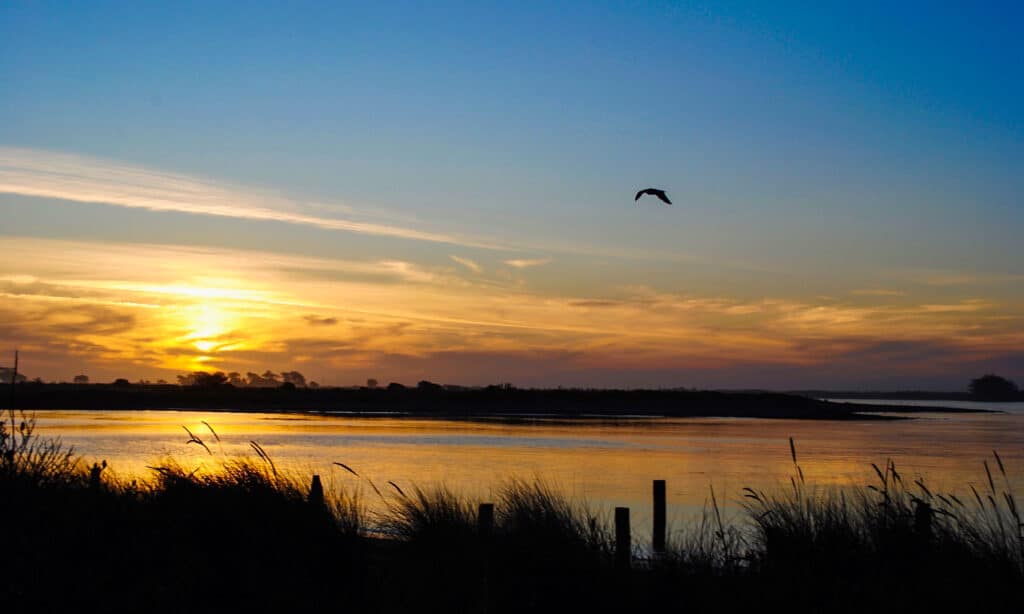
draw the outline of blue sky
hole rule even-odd
[[[0,142],[13,161],[29,152],[76,156],[96,174],[102,161],[276,198],[269,206],[458,238],[459,256],[492,269],[507,260],[548,261],[525,269],[515,285],[545,297],[623,298],[640,286],[658,293],[750,301],[790,300],[805,304],[880,288],[915,298],[918,306],[945,301],[986,300],[1001,318],[1020,306],[1024,115],[1022,9],[1012,4],[748,3],[379,3],[267,3],[83,4],[11,2],[0,6]],[[451,266],[452,244],[177,210],[158,212],[63,191],[45,194],[8,186],[0,195],[5,237],[108,243],[197,245],[352,260],[396,259],[428,267]],[[633,191],[648,184],[667,188],[676,206],[633,205]],[[906,383],[943,381],[940,374],[907,374]],[[923,283],[941,276],[971,280],[956,284]],[[937,328],[922,344],[953,333]],[[673,370],[665,384],[686,375]]]

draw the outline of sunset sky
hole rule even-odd
[[[299,371],[325,385],[380,382],[649,387],[963,389],[970,378],[992,371],[1024,382],[1024,11],[1007,3],[809,3],[784,7],[760,3],[286,3],[85,3],[2,2],[0,13],[0,365],[19,348],[23,373],[48,380],[165,378],[192,370]],[[666,189],[674,206],[632,196],[648,185]]]

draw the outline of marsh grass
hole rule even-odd
[[[385,533],[399,540],[401,556],[392,558],[385,584],[391,586],[385,597],[391,610],[421,609],[424,596],[436,607],[450,611],[528,611],[558,605],[584,609],[594,606],[604,590],[600,580],[608,575],[612,540],[603,518],[583,504],[563,496],[557,489],[542,481],[510,480],[497,490],[495,525],[489,535],[480,535],[477,516],[479,502],[463,497],[441,485],[426,490],[415,487],[398,490],[388,499],[388,509],[378,521]]]
[[[397,490],[394,496],[386,500],[387,508],[378,518],[378,524],[386,535],[390,535],[407,542],[419,544],[424,543],[432,544],[459,543],[475,538],[475,510],[471,502],[442,485],[427,490],[414,486],[407,495],[403,490]]]
[[[0,482],[0,523],[7,538],[1,541],[6,573],[0,574],[0,586],[8,604],[37,611],[60,611],[70,606],[97,611],[136,611],[143,606],[152,612],[220,609],[312,609],[333,599],[339,587],[362,590],[359,497],[347,492],[323,505],[311,505],[306,498],[307,485],[299,478],[277,470],[261,456],[228,458],[211,452],[210,459],[193,468],[168,458],[152,467],[150,476],[128,480],[113,475],[103,463],[89,466],[58,441],[38,439],[30,419],[13,434],[3,425],[4,462]]]
[[[888,560],[916,561],[923,554],[933,557],[937,552],[950,551],[1024,575],[1024,525],[1002,458],[992,452],[999,473],[995,477],[987,459],[982,463],[986,480],[981,490],[970,484],[971,497],[934,491],[920,478],[908,483],[891,459],[882,467],[871,465],[878,482],[863,487],[838,490],[820,490],[806,484],[800,471],[791,482],[791,488],[769,492],[744,488],[745,507],[754,528],[754,548],[764,563],[772,564],[791,559],[820,564],[820,559],[848,559],[850,553],[859,556],[883,556]],[[842,557],[834,556],[841,551],[849,554]]]
[[[496,596],[503,604],[514,604],[515,609],[529,611],[541,604],[566,611],[599,609],[610,604],[609,598],[614,595],[613,570],[614,538],[608,523],[608,515],[591,507],[587,502],[568,497],[552,484],[536,477],[531,481],[513,478],[500,486],[497,497],[495,537],[491,552]]]
[[[0,470],[9,487],[16,484],[23,487],[80,487],[86,484],[85,477],[80,470],[81,461],[71,448],[66,446],[58,439],[42,439],[35,435],[36,422],[34,415],[13,411],[0,418]]]
[[[613,538],[603,515],[595,511],[584,501],[575,501],[562,494],[552,485],[538,477],[531,481],[520,479],[511,479],[500,488],[498,498],[498,522],[500,534],[516,540],[541,540],[556,546],[596,556],[610,556]]]
[[[744,530],[743,520],[733,517],[726,517],[720,507],[713,488],[709,488],[709,496],[697,517],[667,531],[665,551],[659,555],[651,553],[648,565],[662,570],[673,569],[678,573],[698,575],[718,575],[740,573],[749,566],[749,531]]]
[[[789,487],[769,491],[744,488],[745,507],[751,528],[749,554],[753,571],[763,579],[773,581],[803,598],[805,607],[832,594],[857,595],[843,607],[869,607],[875,599],[875,609],[989,609],[998,611],[1024,598],[1024,536],[1016,501],[1000,456],[992,453],[999,472],[995,478],[987,460],[982,463],[986,478],[983,491],[971,484],[972,498],[932,491],[921,478],[909,482],[891,459],[882,467],[872,464],[876,482],[858,488],[822,489],[806,484],[791,439],[794,473]]]

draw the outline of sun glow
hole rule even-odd
[[[727,369],[748,364],[812,366],[827,361],[858,361],[863,352],[884,350],[907,371],[933,364],[937,346],[952,356],[992,356],[1021,345],[1021,318],[1016,303],[984,299],[970,287],[956,295],[928,294],[928,286],[909,287],[900,295],[879,299],[854,293],[844,299],[797,296],[747,298],[694,290],[682,294],[637,285],[552,291],[531,288],[526,275],[559,265],[526,267],[523,279],[485,278],[495,269],[473,260],[481,272],[469,267],[382,259],[361,261],[253,251],[166,245],[139,245],[0,238],[0,250],[23,255],[17,276],[0,277],[0,316],[8,321],[21,347],[49,360],[58,375],[73,355],[76,369],[128,364],[147,376],[170,379],[186,370],[261,371],[272,365],[308,371],[318,368],[317,378],[358,378],[367,373],[486,381],[494,369],[533,376],[540,368],[570,370]]]
[[[191,325],[193,329],[187,338],[200,341],[221,336],[229,330],[229,317],[224,310],[215,304],[201,304],[186,310],[186,314],[192,316]]]
[[[212,301],[181,308],[179,317],[179,328],[189,331],[177,343],[186,348],[194,348],[195,353],[189,357],[189,368],[201,369],[217,359],[217,353],[230,349],[239,349],[242,345],[239,340],[231,337],[242,327],[240,319],[229,307]]]
[[[205,353],[208,353],[215,349],[218,345],[215,341],[203,340],[201,341],[196,341],[193,345],[201,351]]]

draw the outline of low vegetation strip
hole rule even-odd
[[[395,412],[424,416],[451,417],[495,416],[524,417],[539,415],[577,417],[656,416],[679,417],[731,417],[854,420],[877,420],[881,417],[862,413],[884,411],[883,407],[831,403],[797,395],[765,392],[729,392],[681,390],[518,389],[510,386],[491,386],[480,388],[446,387],[422,381],[418,387],[355,388],[235,387],[230,385],[196,386],[126,384],[58,384],[18,383],[16,394],[18,406],[27,409],[218,409],[240,411]]]
[[[745,511],[738,519],[723,519],[713,490],[702,518],[672,531],[664,551],[654,552],[642,539],[629,550],[629,566],[616,565],[616,541],[607,514],[568,498],[540,480],[507,482],[496,489],[492,518],[478,518],[478,503],[443,488],[424,490],[392,483],[326,493],[318,481],[280,471],[256,441],[252,457],[220,457],[217,470],[196,471],[167,458],[153,464],[151,477],[141,481],[115,480],[103,464],[88,466],[58,441],[37,437],[31,417],[22,415],[0,427],[0,521],[5,572],[0,577],[7,611],[214,611],[463,612],[705,610],[735,612],[778,607],[790,611],[1016,611],[1024,595],[1024,526],[1003,460],[996,454],[981,464],[983,485],[964,494],[940,493],[900,473],[894,462],[875,468],[877,481],[862,488],[829,490],[806,483],[792,442],[793,479],[788,487],[773,491],[744,490]],[[386,512],[370,515],[363,504],[363,495],[387,500]]]

